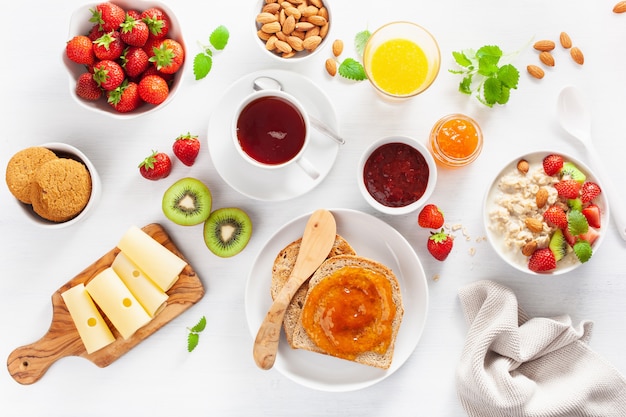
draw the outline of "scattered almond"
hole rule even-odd
[[[543,229],[543,222],[540,220],[533,218],[526,218],[525,220],[525,224],[528,229],[532,232],[537,233],[542,231]]]
[[[559,40],[562,47],[566,49],[567,49],[571,48],[572,44],[572,42],[570,36],[565,32],[561,32]]]
[[[336,75],[337,71],[337,62],[332,58],[328,58],[325,63],[325,66],[326,70],[330,76],[334,77]]]
[[[539,208],[543,208],[546,204],[549,196],[549,193],[547,189],[542,187],[537,192],[535,198],[537,207]]]
[[[577,47],[572,47],[570,51],[570,54],[572,58],[577,64],[582,65],[584,64],[584,56],[581,50]]]
[[[525,246],[523,246],[521,250],[523,255],[528,256],[532,255],[535,251],[537,249],[538,245],[536,241],[530,241],[532,242],[528,242]]]
[[[343,51],[344,45],[342,40],[338,39],[334,41],[332,45],[332,52],[335,57],[339,57]]]
[[[626,1],[621,1],[617,3],[616,3],[614,7],[613,8],[613,12],[616,13],[622,13],[626,12]]]
[[[549,40],[541,40],[536,42],[533,46],[536,50],[543,51],[550,51],[554,49],[555,48],[555,44],[553,41]]]
[[[539,67],[535,65],[528,65],[527,68],[528,73],[535,78],[540,79],[541,79],[545,76],[544,70]]]
[[[539,58],[542,63],[547,66],[553,67],[555,64],[555,60],[553,56],[550,52],[546,51],[542,51],[539,55]]]
[[[518,162],[517,167],[518,171],[519,171],[524,174],[525,174],[528,172],[529,168],[529,162],[524,159],[522,159]]]

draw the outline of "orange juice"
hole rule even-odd
[[[373,53],[371,60],[371,74],[373,81],[379,88],[392,95],[404,96],[409,95],[415,91],[426,82],[429,68],[428,59],[421,47],[411,40],[398,38],[386,41],[379,46]]]
[[[444,166],[451,167],[457,167],[464,166],[472,162],[477,158],[481,151],[483,142],[482,131],[476,122],[469,117],[461,114],[451,114],[439,120],[432,129],[430,137],[430,146],[435,160]]]

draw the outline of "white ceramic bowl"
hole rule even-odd
[[[90,199],[85,207],[76,217],[64,222],[52,222],[41,217],[33,210],[31,205],[20,202],[16,199],[15,201],[25,214],[27,218],[37,225],[46,228],[53,229],[64,228],[79,222],[87,217],[100,200],[101,194],[101,182],[97,171],[92,163],[83,152],[71,145],[63,143],[53,142],[37,145],[51,150],[60,157],[71,158],[83,163],[86,167],[91,177],[92,187]]]
[[[330,40],[333,29],[333,20],[331,8],[329,4],[329,0],[321,0],[328,13],[328,32],[323,38],[321,42],[314,50],[310,51],[305,50],[296,52],[294,56],[287,58],[282,57],[281,55],[267,49],[266,46],[266,42],[259,37],[257,33],[261,28],[262,24],[257,22],[257,17],[266,4],[265,0],[258,0],[254,5],[252,11],[251,20],[253,24],[253,36],[256,42],[262,50],[267,55],[276,62],[285,63],[296,63],[306,60],[319,53],[320,50],[325,49],[326,45],[331,42]]]
[[[134,9],[140,12],[151,7],[159,7],[166,13],[170,20],[171,26],[166,37],[174,39],[180,43],[185,51],[185,59],[181,67],[176,73],[170,86],[169,93],[165,101],[158,105],[143,103],[138,109],[127,113],[120,113],[107,103],[104,97],[94,101],[85,100],[77,96],[75,91],[77,78],[86,71],[85,66],[71,61],[65,56],[65,48],[62,48],[62,60],[68,71],[69,79],[69,93],[80,106],[98,113],[120,119],[130,119],[153,112],[164,107],[173,100],[181,85],[189,60],[193,59],[188,56],[183,37],[180,24],[176,16],[170,8],[161,2],[149,0],[114,0],[113,2],[126,10]],[[94,9],[100,2],[85,4],[73,12],[70,21],[68,39],[80,34],[87,34],[93,25],[89,20],[92,15],[89,9]]]
[[[383,213],[387,214],[398,215],[410,213],[422,207],[429,198],[434,190],[437,180],[437,168],[434,160],[431,154],[425,145],[415,139],[405,136],[390,136],[378,140],[371,144],[362,155],[358,166],[357,177],[358,186],[365,200],[374,208]],[[422,195],[415,201],[407,205],[397,207],[393,207],[383,204],[373,197],[366,185],[364,178],[364,171],[367,162],[373,152],[385,145],[398,144],[407,145],[417,151],[423,156],[428,174],[427,183]]]
[[[547,150],[534,152],[516,158],[505,165],[488,188],[484,198],[483,207],[483,220],[487,238],[498,255],[507,263],[517,270],[533,275],[557,275],[566,273],[583,265],[571,250],[562,260],[558,261],[556,269],[550,271],[537,273],[528,269],[528,257],[522,254],[519,245],[513,245],[509,249],[505,243],[508,234],[496,228],[499,221],[491,216],[495,209],[500,205],[497,200],[505,194],[497,187],[504,175],[511,174],[517,175],[517,164],[522,158],[529,162],[530,168],[526,176],[530,176],[535,171],[543,172],[542,161],[548,154],[560,154],[565,161],[569,161],[576,165],[586,176],[588,180],[596,182],[602,189],[602,185],[587,165],[572,156],[556,151]],[[601,227],[598,231],[599,236],[592,245],[593,253],[596,253],[604,239],[609,222],[609,206],[606,196],[603,191],[593,202],[599,206],[601,213]],[[529,199],[532,212],[543,211],[537,209],[533,195]],[[593,262],[593,256],[586,262]],[[525,213],[520,218],[528,217]],[[507,226],[506,230],[511,230]]]

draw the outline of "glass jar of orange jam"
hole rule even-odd
[[[483,137],[481,129],[475,120],[463,114],[451,114],[442,118],[433,126],[430,136],[430,146],[433,156],[438,163],[446,167],[454,168],[468,165],[478,157],[482,149],[483,143]]]

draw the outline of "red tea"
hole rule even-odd
[[[305,144],[306,128],[304,118],[300,112],[293,104],[282,98],[274,96],[267,96],[255,99],[246,105],[241,112],[237,121],[237,137],[243,151],[253,159],[261,163],[271,165],[280,165],[293,159],[300,151]]]

